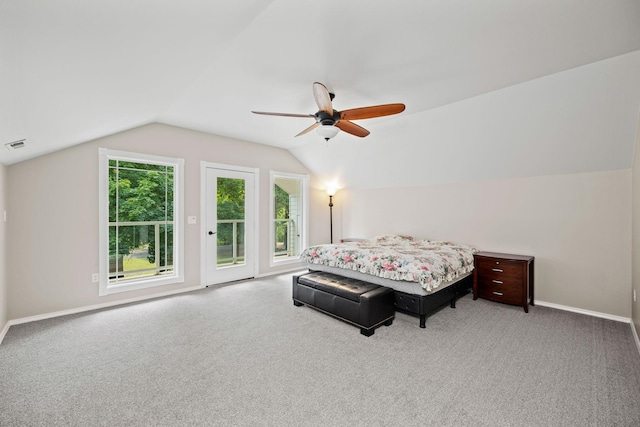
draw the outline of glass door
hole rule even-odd
[[[207,236],[207,284],[214,284],[254,277],[255,273],[254,246],[254,185],[255,177],[254,173],[227,169],[207,168]]]

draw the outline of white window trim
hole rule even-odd
[[[99,268],[99,296],[103,296],[123,292],[184,282],[184,159],[159,156],[146,154],[99,148]],[[174,246],[176,253],[174,257],[174,274],[155,278],[147,278],[109,285],[109,256],[108,197],[108,164],[111,159],[142,163],[165,165],[174,167]]]
[[[300,256],[292,257],[287,257],[282,259],[276,260],[274,255],[275,241],[275,230],[274,226],[275,218],[275,213],[274,186],[276,178],[298,179],[302,181],[302,204],[303,208],[302,221],[302,225],[303,235],[301,241],[301,250],[308,246],[309,223],[308,219],[309,215],[309,206],[308,187],[309,175],[275,171],[270,172],[270,186],[269,195],[270,199],[269,218],[270,239],[269,254],[270,267],[274,267],[284,265],[298,263],[300,262]]]

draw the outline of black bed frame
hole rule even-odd
[[[406,293],[395,290],[395,304],[396,310],[420,316],[420,328],[426,328],[426,317],[432,314],[448,302],[451,308],[455,308],[456,300],[469,292],[473,284],[473,276],[470,275],[457,282],[429,295],[419,295]]]
[[[427,316],[433,314],[449,302],[450,308],[455,308],[456,300],[470,292],[473,285],[473,275],[470,275],[460,280],[433,293],[426,295],[411,294],[394,290],[395,300],[395,307],[397,311],[419,316],[420,322],[420,328],[426,328],[426,320]]]

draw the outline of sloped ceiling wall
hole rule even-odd
[[[360,188],[399,187],[441,182],[551,175],[626,169],[631,167],[640,105],[640,50],[633,53],[594,63],[423,112],[403,115],[376,128],[378,139],[372,141],[345,139],[292,148],[291,152],[305,164],[309,165],[319,179],[318,185],[337,182],[339,187]],[[403,138],[395,137],[398,128],[403,129]]]

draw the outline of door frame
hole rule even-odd
[[[257,277],[259,269],[259,216],[259,168],[252,168],[233,165],[201,161],[200,164],[200,227],[200,287],[207,287],[207,220],[207,169],[219,169],[249,173],[254,174],[254,221],[253,225],[254,229],[253,256],[254,260],[253,271],[253,276]]]

